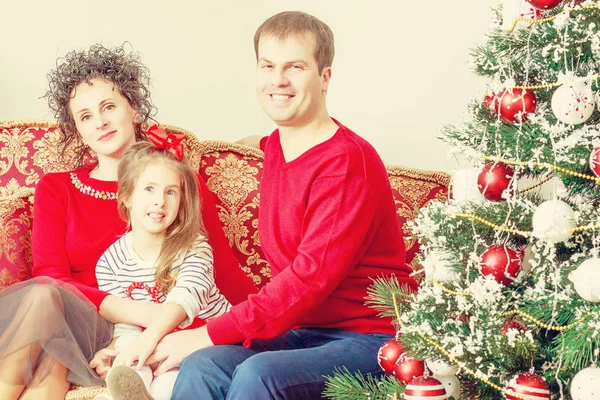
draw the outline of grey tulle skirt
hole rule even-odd
[[[96,352],[110,344],[113,332],[113,325],[98,314],[94,305],[77,289],[72,285],[46,277],[39,277],[10,286],[0,292],[0,380],[8,384],[22,384],[32,387],[44,380],[57,362],[69,369],[68,380],[75,384],[85,386],[96,386],[104,383],[88,364]]]

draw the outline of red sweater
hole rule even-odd
[[[378,317],[377,311],[364,305],[365,297],[374,277],[395,274],[399,281],[416,289],[416,282],[408,275],[413,271],[405,262],[405,247],[398,221],[392,192],[385,167],[375,150],[370,144],[347,128],[338,123],[339,129],[332,138],[310,149],[293,161],[285,162],[277,129],[263,142],[265,155],[259,212],[259,232],[262,248],[271,267],[272,281],[247,300],[233,307],[231,311],[208,322],[208,332],[214,344],[230,344],[242,342],[248,347],[254,339],[271,339],[294,327],[335,328],[358,332],[395,334],[390,320]]]
[[[32,239],[34,265],[32,271],[33,276],[49,276],[72,284],[77,288],[98,307],[108,294],[98,289],[95,273],[96,263],[105,250],[126,232],[126,224],[118,215],[116,200],[103,200],[83,193],[76,188],[70,177],[70,172],[45,174],[41,179],[36,188],[35,194]],[[248,294],[257,292],[252,282],[241,270],[224,234],[217,213],[213,197],[203,180],[199,178],[202,201],[202,215],[213,251],[216,285],[232,304],[236,304],[246,299]],[[117,193],[117,182],[96,180],[88,176],[92,166],[87,166],[74,171],[81,182],[96,190]]]

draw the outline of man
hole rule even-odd
[[[378,318],[376,311],[363,305],[371,277],[394,274],[401,282],[415,289],[417,284],[409,276],[411,269],[404,262],[405,252],[391,189],[384,165],[371,145],[328,115],[325,99],[331,77],[331,68],[334,52],[333,34],[328,26],[313,16],[300,12],[284,12],[267,19],[257,31],[254,39],[257,62],[257,92],[262,107],[279,128],[270,135],[259,140],[253,136],[243,142],[259,146],[265,151],[259,222],[262,249],[271,266],[272,281],[259,292],[233,308],[230,312],[209,321],[206,327],[170,334],[158,345],[153,360],[164,360],[157,373],[170,369],[193,351],[198,350],[183,361],[172,399],[231,399],[309,399],[321,397],[326,375],[332,375],[336,366],[365,374],[381,374],[376,358],[379,347],[394,334],[390,319]]]

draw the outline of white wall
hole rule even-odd
[[[467,65],[470,48],[482,42],[490,21],[489,8],[499,0],[456,1],[340,0],[106,0],[100,1],[78,0],[0,0],[0,119],[52,119],[45,100],[40,98],[46,91],[46,74],[55,64],[56,58],[75,48],[84,48],[96,42],[114,46],[128,40],[140,54],[153,75],[153,99],[159,110],[158,121],[190,129],[202,139],[235,140],[246,135],[269,133],[274,126],[263,114],[256,100],[254,88],[254,56],[252,38],[256,29],[264,19],[281,10],[301,10],[315,15],[330,25],[336,37],[336,54],[328,99],[329,113],[370,141],[377,149],[385,162],[426,169],[452,170],[456,162],[446,157],[447,146],[437,138],[442,125],[460,123],[468,99],[484,91],[484,81],[474,75]]]

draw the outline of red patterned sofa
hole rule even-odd
[[[60,134],[54,122],[22,121],[0,121],[0,290],[14,283],[30,278],[32,260],[31,247],[31,229],[35,186],[44,173],[72,169],[72,162],[68,159],[61,162],[55,147]],[[257,228],[259,198],[259,185],[262,174],[263,153],[259,150],[237,144],[214,141],[200,141],[191,132],[172,126],[164,125],[167,131],[185,134],[186,153],[193,167],[198,170],[216,196],[221,221],[234,252],[240,261],[240,268],[252,278],[257,287],[262,287],[270,281],[270,268],[261,251]],[[406,222],[413,219],[419,209],[432,200],[446,200],[450,176],[444,173],[418,170],[397,166],[388,166],[388,171],[397,206],[398,222],[404,229],[407,253],[406,262],[419,269],[416,257],[420,245],[412,238]],[[67,399],[91,399],[102,388],[75,388],[67,394]]]

